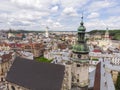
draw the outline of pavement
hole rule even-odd
[[[110,62],[106,61],[102,62],[104,61],[101,61],[101,90],[115,90],[114,84],[112,78],[111,73],[107,71],[106,72],[106,68],[110,68],[111,70],[115,69],[119,70],[119,68],[117,68],[117,67],[110,64]]]
[[[107,65],[105,67],[111,70],[114,70],[120,72],[120,65],[118,65],[110,64],[110,61],[105,61],[105,65]]]
[[[5,84],[3,83],[5,82],[0,82],[0,90],[8,90]]]
[[[81,87],[74,87],[70,90],[87,90],[87,87],[79,88]]]
[[[94,87],[95,73],[95,70],[91,71],[93,72],[89,72],[89,79],[90,83],[89,81],[89,86],[87,87],[92,88]]]

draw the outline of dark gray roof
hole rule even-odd
[[[94,86],[93,90],[100,90],[100,86],[101,78],[101,62],[99,62],[96,67],[95,78],[94,82]]]
[[[58,65],[49,63],[45,63],[37,62],[33,60],[29,60],[17,57],[14,62],[7,75],[6,79],[7,81],[21,86],[27,88],[31,90],[61,90],[62,82],[64,77],[64,73],[65,67],[62,65]]]

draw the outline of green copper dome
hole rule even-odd
[[[78,31],[85,31],[87,29],[83,26],[79,26]]]
[[[75,46],[74,44],[72,50],[74,53],[83,54],[88,54],[89,52],[89,50],[87,46],[84,38],[85,36],[85,32],[86,28],[84,26],[83,20],[83,16],[80,18],[82,19],[79,27],[78,28],[78,40]]]
[[[78,31],[85,31],[86,29],[83,24],[84,24],[82,20],[79,27],[78,26]]]

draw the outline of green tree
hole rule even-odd
[[[117,79],[115,86],[116,90],[120,90],[120,74],[119,72]]]
[[[120,40],[120,33],[116,33],[113,38],[113,39],[118,40]]]
[[[45,62],[49,63],[53,60],[48,60],[47,58],[43,57],[36,57],[35,60],[39,62]]]

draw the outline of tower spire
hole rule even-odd
[[[83,24],[83,12],[82,15],[81,19],[82,19],[80,23],[80,26],[78,28],[78,39],[76,44],[74,45],[73,46],[73,50],[72,48],[73,54],[73,61],[75,61],[77,65],[80,65],[80,68],[79,69],[84,71],[78,75],[80,76],[84,76],[85,74],[85,79],[81,78],[83,77],[78,77],[77,75],[77,79],[76,82],[77,80],[80,81],[76,83],[78,87],[79,85],[80,89],[80,90],[84,90],[82,89],[87,90],[88,90],[89,81],[88,77],[89,73],[88,75],[89,71],[88,73],[89,69],[89,65],[88,67],[89,60],[88,62],[89,58],[88,56],[89,50],[86,43],[85,38],[84,40],[85,35],[85,31],[86,29]],[[79,72],[81,72],[80,70]]]
[[[108,26],[106,26],[106,30],[108,30]]]
[[[48,26],[46,26],[46,30],[45,35],[46,37],[50,37],[48,35],[48,28],[49,30]]]
[[[106,27],[105,38],[105,40],[109,40],[109,31],[108,27]]]
[[[81,18],[83,22],[83,13],[82,11],[82,15]]]
[[[83,25],[84,23],[83,22],[83,13],[82,11],[81,21],[80,25],[84,26]]]

